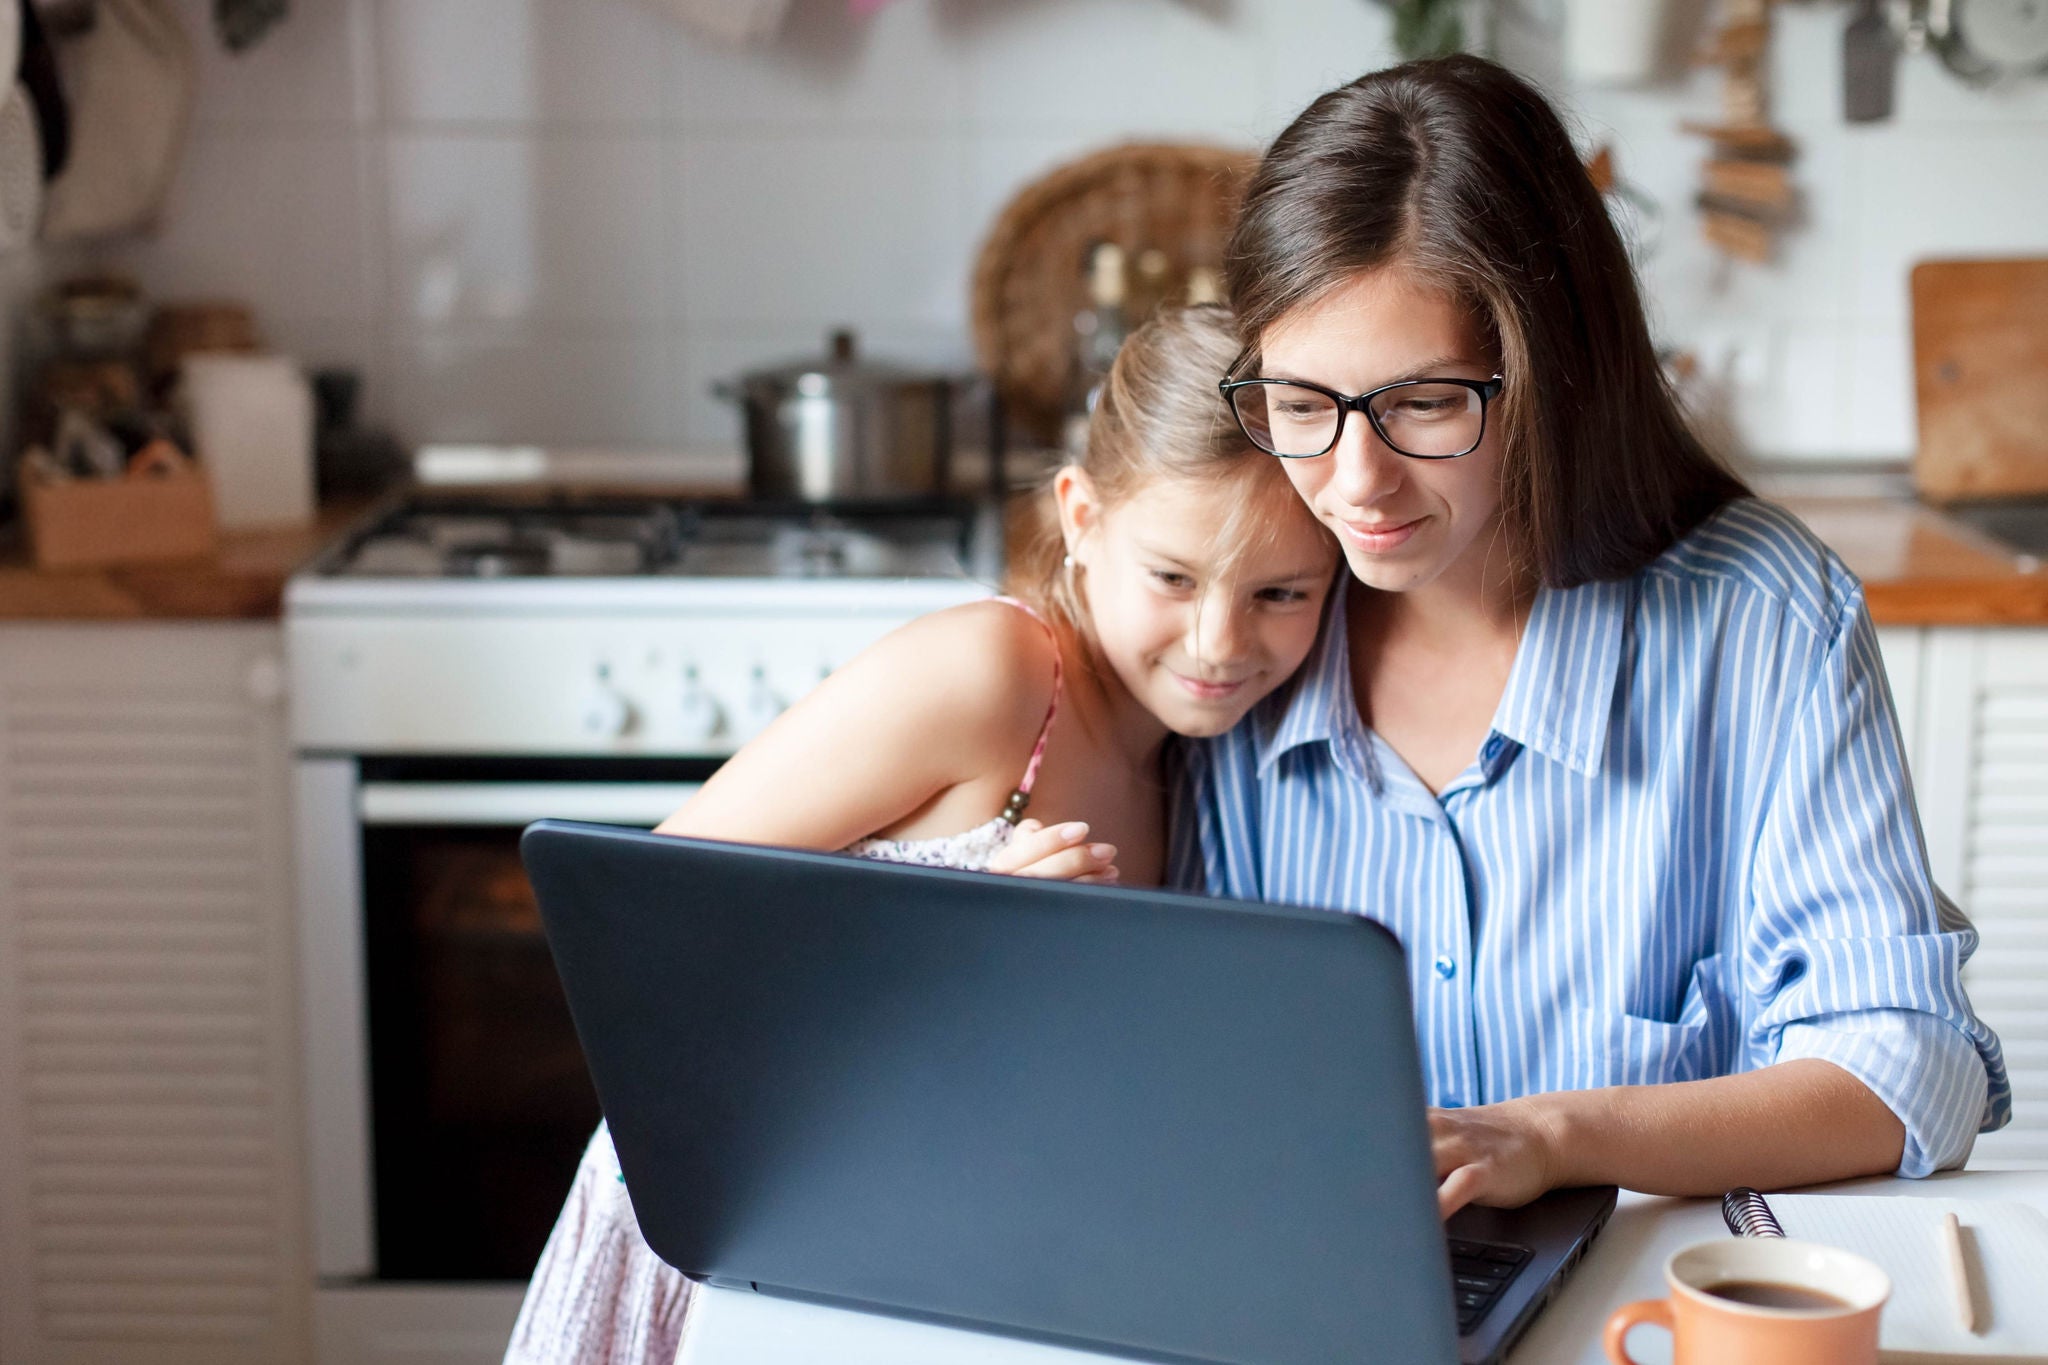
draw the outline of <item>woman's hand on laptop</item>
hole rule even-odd
[[[1003,874],[1108,885],[1117,882],[1116,848],[1109,844],[1089,841],[1089,826],[1079,821],[1049,826],[1028,818],[1019,823],[1010,842],[990,859],[989,870]]]
[[[1869,1086],[1836,1063],[1817,1058],[1796,1058],[1737,1074],[1683,1082],[1629,1085],[1540,1093],[1492,1105],[1427,1111],[1444,1215],[1468,1203],[1511,1208],[1558,1187],[1610,1184],[1655,1195],[1711,1196],[1738,1185],[1777,1190],[1895,1171],[1903,1158],[1907,1135],[1903,1121]]]
[[[1494,1104],[1454,1109],[1429,1109],[1428,1119],[1439,1184],[1439,1212],[1446,1218],[1470,1202],[1496,1207],[1519,1207],[1555,1187],[1557,1137],[1555,1127],[1539,1104],[1523,1099]]]

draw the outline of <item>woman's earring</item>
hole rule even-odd
[[[1075,566],[1075,560],[1070,552],[1063,557],[1063,568],[1071,573]]]

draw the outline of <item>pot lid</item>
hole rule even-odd
[[[800,360],[747,372],[739,377],[738,384],[749,390],[767,390],[779,394],[793,391],[811,396],[907,385],[944,383],[946,376],[929,371],[864,358],[860,355],[855,331],[842,328],[830,332],[824,357]]]

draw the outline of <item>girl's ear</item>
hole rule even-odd
[[[1087,473],[1078,466],[1070,464],[1061,468],[1055,475],[1053,489],[1067,554],[1078,558],[1083,543],[1100,522],[1102,509],[1097,493]]]

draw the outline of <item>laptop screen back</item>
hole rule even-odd
[[[1451,1299],[1400,947],[1382,928],[1356,917],[1110,888],[1072,886],[543,822],[522,843],[564,986],[644,1234],[658,1255],[694,1277],[1156,1359],[1327,1363],[1371,1347],[1377,1359],[1420,1361],[1455,1357]]]

